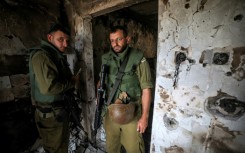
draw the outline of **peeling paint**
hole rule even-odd
[[[172,100],[172,97],[170,95],[163,87],[159,86],[158,91],[160,95],[161,99],[161,103],[158,104],[159,108],[164,110],[164,112],[170,112],[171,110],[176,108],[176,102]]]
[[[212,58],[213,50],[206,50],[204,51],[203,51],[199,60],[200,61],[198,62],[203,64],[203,67],[207,66],[205,65],[207,64],[211,64]]]
[[[241,81],[244,79],[245,79],[245,72],[244,68],[241,67],[239,68],[235,71],[234,75],[233,75],[236,80]]]

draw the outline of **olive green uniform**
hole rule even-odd
[[[29,62],[30,75],[31,85],[31,91],[32,99],[36,102],[36,106],[35,119],[39,134],[42,139],[44,150],[49,153],[68,153],[69,128],[68,130],[69,119],[68,114],[64,112],[63,98],[62,93],[74,87],[74,83],[71,79],[72,75],[65,57],[58,49],[51,44],[45,41],[41,41],[41,47],[37,48],[31,49],[31,52]],[[62,112],[62,116],[57,122],[57,116],[61,114]]]
[[[120,84],[111,103],[113,103],[118,97],[121,92],[127,92],[130,98],[130,102],[135,102],[138,107],[136,114],[133,120],[126,124],[118,124],[113,121],[110,117],[108,111],[106,113],[104,119],[104,126],[106,133],[106,151],[109,153],[120,153],[121,146],[122,144],[128,153],[145,153],[144,142],[142,136],[137,130],[137,123],[141,115],[141,102],[142,90],[148,88],[152,88],[153,86],[151,80],[151,76],[149,64],[143,56],[143,53],[139,51],[129,47],[128,47],[121,53],[116,55],[112,50],[104,55],[102,57],[102,64],[106,64],[109,65],[109,78],[107,82],[106,81],[107,87],[107,94],[107,99],[112,89],[113,84],[115,83],[116,77],[117,72],[123,60],[127,56],[129,56],[128,62],[126,67],[124,71],[124,75]]]

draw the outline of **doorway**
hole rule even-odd
[[[130,46],[138,49],[142,51],[150,65],[152,77],[153,85],[155,85],[156,71],[157,47],[158,22],[158,0],[150,0],[152,1],[143,2],[139,4],[131,5],[133,6],[123,8],[119,10],[98,16],[92,19],[92,25],[93,33],[92,31],[93,47],[93,51],[94,73],[94,83],[97,84],[101,67],[101,57],[104,53],[108,52],[110,48],[109,35],[109,29],[111,26],[120,25],[127,26],[128,34],[131,38]],[[154,98],[154,87],[152,93],[152,100],[148,127],[146,131],[143,136],[145,142],[146,152],[150,152],[151,130],[153,112]]]

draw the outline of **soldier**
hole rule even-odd
[[[36,104],[35,118],[36,124],[38,131],[43,143],[44,150],[49,153],[68,153],[69,129],[68,125],[69,121],[68,113],[64,109],[64,103],[67,102],[63,100],[63,93],[73,88],[77,84],[79,80],[79,76],[73,76],[68,66],[65,56],[63,55],[68,45],[69,36],[69,32],[63,26],[59,24],[55,24],[51,26],[51,27],[47,35],[47,41],[41,40],[41,46],[37,48],[31,49],[31,52],[29,62],[30,77],[31,83],[31,95]]]
[[[144,57],[142,52],[128,46],[130,38],[127,34],[126,29],[122,26],[116,26],[111,28],[110,35],[110,41],[111,47],[110,51],[102,56],[102,64],[106,64],[109,68],[108,77],[106,84],[106,88],[107,108],[104,119],[104,126],[106,133],[106,151],[109,153],[119,153],[122,145],[128,153],[144,153],[145,151],[144,142],[142,137],[142,133],[144,133],[148,125],[148,121],[150,105],[151,101],[151,89],[153,86],[151,80],[150,68],[148,63]],[[122,79],[115,79],[119,76],[117,76],[119,70],[122,65],[125,65],[122,75]],[[119,84],[117,88],[113,89],[115,84]],[[115,80],[120,80],[119,82]]]

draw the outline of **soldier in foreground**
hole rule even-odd
[[[39,134],[42,140],[45,152],[50,153],[68,153],[69,131],[69,113],[65,109],[65,103],[68,103],[64,99],[64,93],[74,88],[79,81],[79,75],[73,77],[68,65],[66,59],[63,54],[68,46],[69,33],[62,25],[58,24],[54,24],[50,29],[47,35],[47,41],[41,41],[41,46],[30,50],[31,52],[29,62],[30,75],[31,85],[31,95],[36,104],[35,120]]]
[[[105,82],[105,97],[106,101],[104,114],[104,126],[106,134],[106,151],[109,153],[120,153],[122,144],[127,153],[144,153],[145,151],[144,142],[141,134],[144,133],[148,125],[148,121],[151,98],[151,89],[153,86],[151,80],[150,68],[148,63],[144,57],[142,52],[128,46],[129,41],[130,39],[125,28],[121,26],[116,26],[111,28],[110,35],[111,50],[102,56],[102,66],[105,67],[108,72],[103,72],[100,74],[108,73]]]

